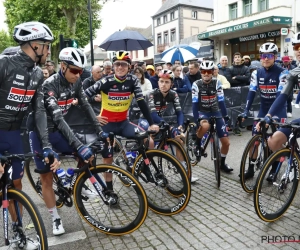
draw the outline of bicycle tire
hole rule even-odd
[[[286,186],[282,185],[282,181],[286,168],[286,159],[289,159],[290,155],[290,149],[285,148],[275,152],[268,158],[259,174],[254,192],[254,204],[255,210],[259,218],[267,222],[272,222],[280,218],[287,210],[291,204],[295,196],[298,187],[299,179],[299,165],[300,159],[296,152],[293,158],[293,166],[290,166],[294,177],[292,181],[288,182]],[[270,182],[265,179],[267,175],[271,169],[274,162],[279,159],[283,162],[273,182]],[[282,200],[287,197],[285,202]],[[270,205],[271,202],[274,202],[274,204]],[[281,188],[284,187],[285,189]]]
[[[146,152],[148,158],[144,159],[142,155],[138,156],[132,169],[132,172],[137,178],[143,186],[146,192],[148,200],[149,208],[156,213],[163,215],[174,215],[184,210],[188,204],[191,194],[191,185],[184,169],[178,160],[173,156],[165,151],[153,149]],[[151,175],[155,176],[156,182],[152,180],[149,181]],[[150,168],[145,168],[148,160],[150,164]],[[166,164],[161,163],[163,159],[166,160]],[[158,168],[161,172],[156,172]],[[155,160],[159,161],[158,165]]]
[[[195,142],[190,135],[191,126],[190,128],[190,125],[187,129],[186,134],[186,141],[185,139],[186,146],[186,150],[190,163],[191,166],[195,166],[199,163],[198,162],[194,153]],[[196,127],[196,124],[195,125]]]
[[[183,166],[186,171],[187,175],[190,181],[191,179],[191,174],[192,176],[191,169],[191,164],[186,151],[184,149],[182,145],[177,141],[174,139],[170,138],[166,140],[168,146],[169,145],[172,147],[175,147],[175,150],[173,149],[171,148],[171,151],[172,155],[178,159],[176,156],[176,150],[177,148],[182,155],[186,164],[186,166]],[[158,149],[160,149],[164,150],[164,144],[162,140],[158,146]],[[170,150],[166,151],[170,153]],[[175,155],[174,156],[174,151],[175,151]]]
[[[213,153],[214,169],[216,179],[217,183],[217,187],[219,188],[221,183],[221,175],[220,170],[221,160],[219,144],[219,139],[216,133],[214,133],[213,136],[213,146],[212,144],[213,149]]]
[[[43,250],[47,250],[48,246],[47,235],[43,221],[38,209],[32,200],[27,194],[20,190],[14,188],[10,188],[7,190],[8,200],[14,200],[21,204],[23,208],[22,218],[23,232],[26,236],[26,238],[30,238],[39,243],[39,249]],[[8,236],[13,235],[12,227],[10,227],[11,223],[9,221]],[[0,242],[4,243],[4,236],[3,231],[1,231],[0,238]],[[0,193],[0,208],[2,205],[2,193]],[[13,249],[13,243],[6,247],[8,249]],[[7,217],[11,220],[11,216],[11,215]],[[13,207],[10,207],[10,212],[13,208]],[[14,208],[16,210],[21,208]],[[10,242],[13,240],[11,237]]]
[[[265,147],[263,149],[262,146],[262,137],[259,133],[250,139],[245,147],[241,160],[240,167],[240,182],[242,187],[245,192],[249,193],[253,193],[257,177],[257,176],[262,168],[264,163],[268,157],[269,152],[268,147],[267,141],[266,139],[264,143]],[[249,167],[250,162],[249,162],[251,157],[249,157],[250,153],[251,152],[249,152],[252,146],[256,147],[256,142],[259,142],[258,151],[256,162],[254,169],[254,177],[249,179],[245,180],[245,173],[247,169],[247,167]],[[250,154],[253,154],[255,149],[254,149],[252,153]]]
[[[95,229],[103,233],[110,235],[115,235],[119,236],[131,233],[139,228],[143,223],[147,216],[148,210],[148,204],[146,194],[142,186],[135,177],[122,168],[111,165],[100,164],[94,167],[89,167],[93,175],[109,172],[113,174],[113,186],[115,194],[118,195],[119,205],[122,209],[119,209],[115,206],[104,205],[102,198],[97,195],[93,201],[82,199],[81,191],[85,182],[89,181],[88,177],[85,173],[81,173],[76,180],[74,187],[74,201],[76,209],[82,218],[91,226]],[[120,177],[126,179],[127,185],[123,185],[123,182],[120,181]],[[114,224],[117,220],[117,225],[106,225],[109,223]],[[89,187],[96,192],[93,186]]]

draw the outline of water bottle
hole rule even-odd
[[[128,160],[129,166],[132,167],[136,157],[136,152],[132,151],[128,151],[127,153],[126,151],[126,156]]]
[[[201,143],[201,147],[204,148],[205,143],[208,136],[208,133],[205,133],[202,138]]]
[[[65,180],[67,185],[70,186],[70,185],[72,181],[72,179],[74,175],[74,169],[72,168],[68,168],[66,173],[66,177]]]
[[[64,186],[66,185],[66,171],[65,173],[64,169],[58,169],[56,172],[59,178]]]

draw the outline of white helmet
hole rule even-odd
[[[213,70],[214,68],[214,62],[212,61],[203,61],[200,65],[200,69],[209,70]]]
[[[60,53],[59,54],[59,59],[62,61],[66,62],[67,64],[76,66],[82,68],[84,68],[86,64],[86,57],[84,53],[79,49],[71,47],[67,47],[67,48],[62,49]]]
[[[48,26],[42,23],[38,22],[26,22],[15,26],[13,36],[14,40],[20,44],[35,40],[39,40],[52,42],[54,39],[54,37],[51,31]]]
[[[269,42],[268,43],[264,43],[263,46],[262,44],[259,50],[259,53],[270,53],[277,54],[278,52],[278,48],[276,44]]]
[[[292,40],[292,45],[296,44],[300,44],[300,32],[298,32],[298,34],[297,32]]]

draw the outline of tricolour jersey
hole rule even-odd
[[[195,81],[192,86],[192,102],[194,103],[198,103],[199,105],[199,111],[202,112],[214,112],[219,111],[219,106],[218,102],[223,101],[224,101],[224,94],[221,82],[215,78],[213,78],[210,83],[207,84],[200,80]]]

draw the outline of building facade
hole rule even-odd
[[[277,44],[280,52],[280,57],[286,55],[293,56],[293,51],[291,43],[291,39],[295,32],[299,32],[299,27],[300,17],[299,13],[300,7],[300,0],[287,0],[283,1],[279,0],[214,0],[214,24],[207,27],[207,30],[198,35],[198,40],[206,40],[210,39],[214,41],[214,51],[216,62],[223,55],[227,55],[230,63],[232,60],[232,56],[235,52],[239,52],[243,55],[248,55],[253,59],[259,59],[259,49],[262,44],[266,42],[273,42]]]
[[[158,54],[162,52],[166,49],[172,46],[180,44],[180,40],[195,36],[198,34],[206,30],[207,26],[212,24],[214,16],[213,13],[213,1],[197,0],[165,0],[167,1],[162,1],[163,3],[160,9],[152,16],[153,24],[153,31],[154,53]]]

